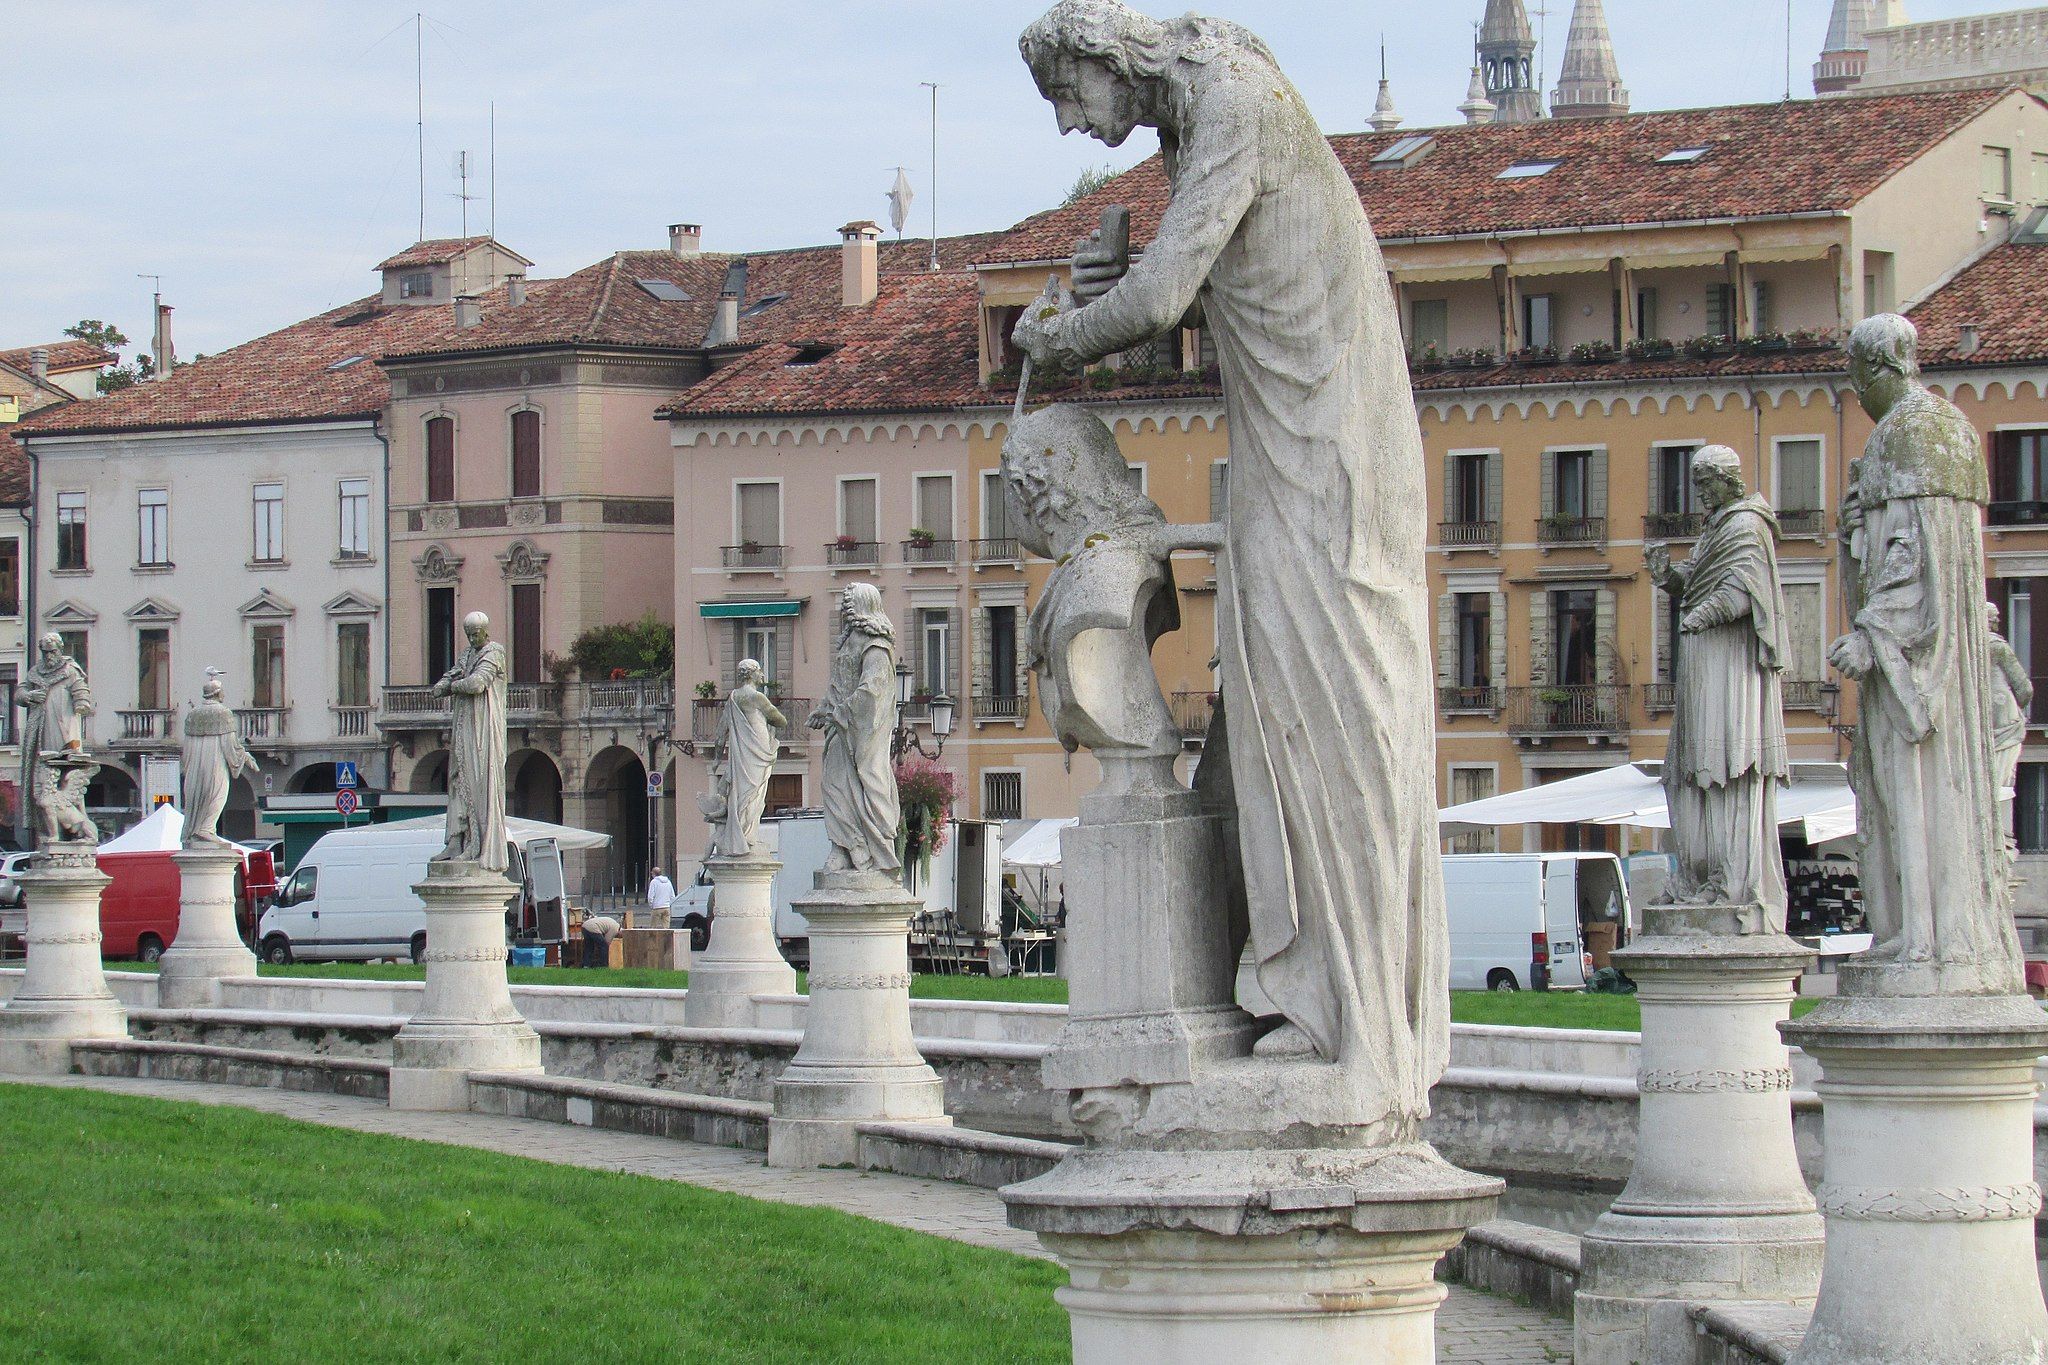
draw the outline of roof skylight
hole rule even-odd
[[[1411,134],[1400,138],[1373,157],[1370,164],[1376,168],[1406,167],[1419,160],[1434,143],[1433,136],[1425,134]]]
[[[740,316],[744,318],[752,318],[758,316],[788,297],[787,293],[769,293],[741,311]]]
[[[1710,149],[1704,146],[1692,146],[1674,149],[1657,159],[1660,164],[1690,163],[1703,157]]]
[[[662,279],[637,279],[635,282],[640,289],[658,301],[671,302],[690,302],[690,296],[673,282]]]
[[[329,371],[339,371],[353,366],[368,358],[364,355],[358,354],[345,357],[332,362],[325,367]]]
[[[1562,163],[1557,160],[1530,160],[1516,162],[1500,172],[1496,178],[1501,179],[1516,179],[1540,177],[1557,168]]]

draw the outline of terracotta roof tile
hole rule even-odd
[[[6,428],[0,426],[0,505],[25,505],[29,498],[29,464],[24,449]]]
[[[27,373],[32,371],[31,351],[41,348],[49,350],[49,371],[55,373],[89,368],[94,369],[115,363],[119,356],[87,341],[76,339],[63,340],[31,346],[0,350],[0,363]]]
[[[486,235],[450,239],[429,239],[420,241],[379,263],[374,269],[379,271],[447,263],[481,246],[491,245],[529,265],[531,261]]]
[[[1335,135],[1329,140],[1357,187],[1380,240],[1847,210],[1946,134],[2006,96],[2004,90],[1972,90],[1654,112],[1614,117]],[[987,264],[1063,259],[1097,223],[1104,206],[1121,203],[1131,208],[1133,245],[1151,240],[1166,203],[1167,187],[1156,155],[1073,204],[1027,219],[979,259]],[[1407,167],[1372,168],[1371,159],[1403,138],[1426,135],[1434,140],[1426,155]],[[1499,173],[1516,162],[1558,161],[1545,175],[1502,180]],[[1695,161],[1660,164],[1660,156],[1690,146],[1709,149]]]
[[[2048,360],[2048,244],[2007,244],[1995,248],[1964,269],[1908,313],[1920,332],[1920,355],[1923,366],[1981,365]],[[1975,323],[1979,348],[1966,357],[1958,353],[1960,327]]]

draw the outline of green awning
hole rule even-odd
[[[779,601],[717,602],[700,602],[700,617],[713,619],[790,617],[800,614],[803,604],[801,600],[783,600]]]

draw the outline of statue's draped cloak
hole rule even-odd
[[[1752,495],[1728,503],[1708,518],[1692,557],[1680,570],[1685,579],[1680,611],[1702,627],[1674,639],[1676,701],[1663,772],[1679,865],[1669,894],[1677,902],[1730,904],[1745,912],[1744,927],[1748,932],[1784,931],[1786,893],[1776,829],[1776,786],[1788,772],[1780,676],[1789,652],[1775,550],[1776,518],[1762,499]]]
[[[185,718],[182,757],[182,794],[187,842],[198,836],[218,836],[217,825],[229,797],[233,779],[240,777],[251,765],[249,755],[240,738],[234,712],[221,702],[204,700],[194,705]]]
[[[718,842],[718,851],[729,858],[749,855],[758,837],[760,819],[779,744],[767,714],[773,707],[758,688],[749,686],[735,691],[726,702],[723,715],[724,764],[728,781],[725,816]]]
[[[1160,138],[1173,193],[1156,236],[1115,289],[1064,323],[1063,338],[1096,355],[1124,349],[1171,329],[1199,296],[1223,371],[1231,459],[1226,549],[1218,576],[1219,674],[1228,734],[1208,740],[1229,745],[1246,903],[1261,988],[1326,1058],[1339,1060],[1362,1114],[1405,1122],[1427,1114],[1427,1091],[1444,1069],[1448,1043],[1447,947],[1434,793],[1433,701],[1426,580],[1424,461],[1391,288],[1355,189],[1296,91],[1268,59],[1241,46],[1207,46],[1170,64]]]
[[[827,729],[822,763],[823,781],[822,801],[828,841],[851,854],[854,867],[862,866],[861,851],[870,856],[872,869],[895,873],[901,865],[894,849],[900,810],[890,753],[895,720],[895,651],[892,639],[854,629],[851,642],[844,636],[833,658],[825,707],[833,723]]]
[[[45,695],[42,703],[27,705],[21,739],[19,778],[22,801],[33,801],[35,771],[40,753],[61,751],[73,744],[82,744],[83,725],[77,707],[93,703],[85,670],[69,656],[60,656],[53,667],[38,663],[27,671],[23,686],[42,689]]]
[[[487,870],[502,872],[508,868],[505,777],[507,741],[507,681],[504,645],[490,640],[480,648],[467,648],[461,655],[451,687],[453,707],[446,824],[447,842],[440,859],[474,861]]]

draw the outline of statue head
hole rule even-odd
[[[209,670],[209,675],[202,686],[202,698],[208,701],[217,702],[222,700],[224,693],[224,687],[221,675],[218,670]]]
[[[39,642],[41,655],[45,663],[52,662],[55,658],[63,655],[63,640],[60,634],[54,631],[45,633]]]
[[[1707,445],[1695,452],[1691,462],[1691,476],[1696,500],[1706,511],[1711,512],[1742,497],[1746,491],[1740,455],[1731,448],[1721,445]]]
[[[750,658],[740,660],[736,667],[736,677],[742,686],[761,686],[765,684],[765,671],[762,665],[756,660]]]
[[[489,620],[485,613],[478,611],[465,616],[462,624],[465,635],[472,647],[480,648],[489,641]]]
[[[1061,134],[1078,130],[1113,147],[1121,145],[1137,125],[1154,123],[1154,99],[1160,76],[1173,55],[1168,26],[1115,0],[1061,0],[1021,34],[1019,47],[1042,95],[1054,105]]]
[[[1863,409],[1875,420],[1881,420],[1919,373],[1917,358],[1917,329],[1907,318],[1886,312],[1868,317],[1854,327],[1848,342],[1849,376]]]
[[[868,582],[854,582],[842,592],[840,607],[841,619],[847,631],[857,631],[887,639],[893,639],[893,627],[882,610],[882,600],[879,588]]]
[[[1025,517],[1020,542],[1034,553],[1055,558],[1074,552],[1090,534],[1139,523],[1164,523],[1164,515],[1155,503],[1139,490],[1109,428],[1096,415],[1075,404],[1054,404],[1015,421],[1001,453],[1003,474]]]
[[[1985,604],[1985,614],[1987,626],[1991,634],[1996,635],[2001,634],[2002,616],[2001,610],[1995,602],[1987,600]]]

